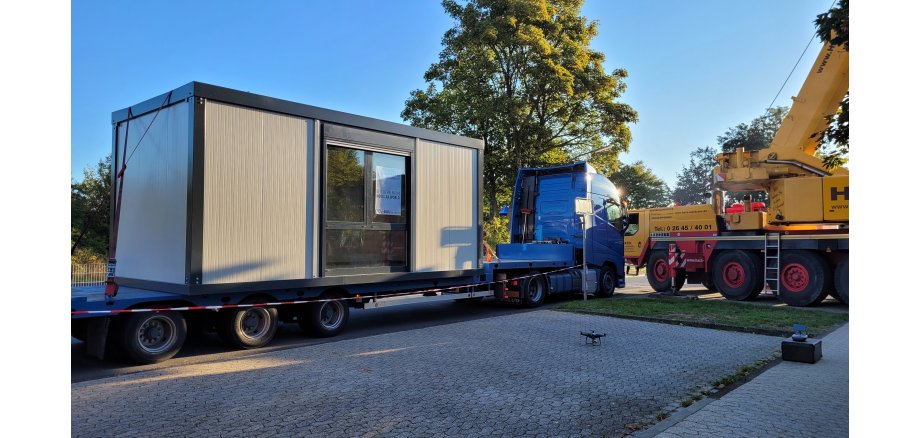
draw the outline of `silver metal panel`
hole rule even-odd
[[[478,196],[474,194],[477,179],[474,150],[437,143],[419,140],[416,155],[416,204],[414,221],[415,229],[413,271],[424,272],[469,269],[476,268],[479,248],[477,232],[476,204]]]
[[[205,105],[204,162],[204,190],[202,276],[203,284],[299,279],[306,278],[307,127],[308,120],[209,101]]]
[[[189,103],[183,102],[162,109],[158,115],[151,113],[130,121],[127,142],[128,167],[124,175],[124,190],[122,201],[117,252],[118,265],[116,275],[121,277],[181,284],[185,283],[187,201],[189,158]],[[125,138],[125,122],[118,124],[117,143],[119,161],[115,168],[120,170]]]

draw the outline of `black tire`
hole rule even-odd
[[[849,278],[848,273],[849,270],[848,255],[837,264],[834,274],[835,298],[845,304],[848,304],[848,282]]]
[[[649,283],[655,292],[671,292],[671,279],[669,275],[668,252],[661,250],[657,250],[652,252],[646,265],[646,276]],[[686,282],[686,270],[677,269],[675,280],[675,288],[678,292]]]
[[[738,250],[728,250],[717,255],[713,264],[712,281],[723,297],[730,300],[748,300],[756,298],[763,289],[764,281],[763,262],[753,252]]]
[[[130,314],[120,327],[121,350],[129,359],[142,364],[151,364],[166,360],[174,356],[182,347],[186,339],[187,329],[185,321],[180,313],[173,311],[164,311],[160,312],[146,312]]]
[[[548,294],[548,289],[545,278],[539,271],[531,271],[526,278],[521,281],[520,286],[521,301],[524,307],[532,308],[541,306],[545,301]]]
[[[300,328],[306,333],[312,336],[319,337],[330,337],[335,336],[342,332],[347,324],[349,317],[349,307],[345,300],[336,300],[332,301],[324,301],[307,304],[298,315],[297,321]],[[339,295],[325,295],[322,299],[341,298]]]
[[[701,283],[707,290],[712,291],[718,291],[717,287],[716,286],[710,276],[710,278],[703,280]]]
[[[601,298],[607,298],[614,295],[617,283],[617,277],[616,270],[608,266],[603,266],[599,271],[598,275],[597,288],[594,296]]]
[[[829,263],[820,255],[814,252],[793,250],[784,252],[781,257],[782,266],[780,270],[780,286],[779,299],[788,306],[801,307],[816,305],[826,298],[830,290],[829,283],[831,279]]]
[[[218,334],[225,343],[234,348],[247,349],[259,348],[268,344],[273,338],[277,330],[278,322],[278,311],[275,307],[258,306],[226,309],[220,311],[216,325]]]

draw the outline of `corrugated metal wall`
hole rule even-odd
[[[202,284],[298,279],[308,278],[306,250],[307,242],[307,180],[312,177],[307,166],[307,126],[308,120],[209,101],[205,105],[204,162],[204,218],[202,251]]]
[[[477,189],[478,179],[476,150],[420,140],[417,142],[414,185],[415,197],[413,248],[414,252],[413,272],[445,271],[477,268],[478,245],[477,226]]]
[[[189,159],[189,103],[183,102],[164,108],[154,121],[154,112],[130,121],[127,141],[128,167],[124,175],[124,187],[119,228],[117,276],[121,277],[184,284],[185,280],[187,199]],[[119,160],[114,167],[120,170],[125,138],[125,122],[118,125],[116,142]],[[149,124],[149,131],[143,135]]]

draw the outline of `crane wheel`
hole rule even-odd
[[[848,274],[849,268],[848,255],[838,263],[835,269],[834,276],[835,298],[845,304],[848,304]]]
[[[739,250],[729,250],[719,254],[715,259],[712,275],[712,281],[723,297],[730,300],[748,300],[757,298],[764,285],[762,261],[751,252]]]
[[[786,252],[782,256],[782,265],[779,276],[781,284],[779,298],[782,302],[790,306],[801,307],[816,305],[826,298],[830,290],[828,283],[831,279],[829,263],[818,254],[810,251],[795,250]]]
[[[655,292],[667,292],[671,291],[671,279],[669,276],[668,253],[662,250],[655,250],[650,255],[646,267],[646,276],[649,283]],[[679,291],[686,281],[686,270],[677,270],[675,281],[676,290]]]

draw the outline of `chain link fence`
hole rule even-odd
[[[84,286],[97,286],[105,284],[107,265],[106,263],[94,263],[92,264],[72,264],[71,283],[71,287]]]

